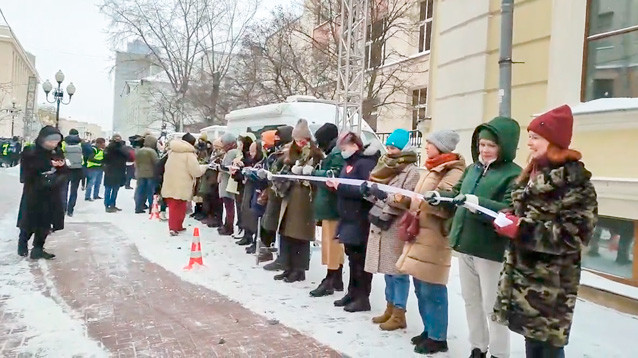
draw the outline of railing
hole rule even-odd
[[[422,144],[423,136],[422,132],[418,130],[411,130],[413,131],[409,131],[410,136],[409,143],[412,147],[418,148],[422,148]],[[385,143],[387,139],[391,133],[377,133],[382,143],[386,144]]]

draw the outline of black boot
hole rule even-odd
[[[19,240],[18,249],[18,255],[23,257],[27,257],[29,252],[28,249],[28,243],[27,241]]]
[[[371,308],[368,296],[362,293],[357,293],[350,303],[345,306],[344,309],[347,312],[353,313],[356,312],[361,312],[370,311]]]
[[[433,354],[441,352],[447,352],[448,348],[447,341],[437,341],[427,338],[421,342],[415,347],[414,352],[421,354]]]
[[[218,233],[223,236],[225,236],[232,235],[233,233],[232,225],[225,225],[223,226],[218,228]]]
[[[334,301],[334,306],[339,307],[343,307],[351,303],[353,299],[351,294],[349,290],[344,297],[338,300]]]
[[[274,280],[283,280],[285,279],[292,274],[292,271],[290,270],[286,270],[282,273],[274,276]]]
[[[240,241],[236,242],[237,245],[244,246],[251,245],[253,242],[253,237],[250,233],[246,231],[243,237]]]
[[[326,277],[322,280],[318,287],[310,292],[310,296],[315,297],[321,297],[334,294],[333,282],[334,270],[328,270]]]
[[[479,348],[476,348],[471,351],[471,356],[470,354],[469,358],[485,358],[487,357],[487,353],[486,352],[482,352]]]
[[[261,252],[258,257],[258,259],[259,263],[264,262],[272,261],[273,259],[273,255],[272,253],[267,251],[268,252]]]
[[[428,338],[428,333],[426,332],[424,332],[419,335],[411,338],[411,342],[413,345],[417,345],[424,341]]]
[[[335,291],[341,292],[344,290],[343,277],[343,265],[340,265],[339,269],[332,272],[333,276],[332,277],[332,285]]]
[[[249,254],[255,254],[256,252],[256,241],[253,241],[251,245],[250,246],[246,248],[246,253]]]
[[[264,270],[269,271],[280,271],[284,269],[284,267],[282,263],[283,260],[281,256],[278,256],[276,260],[264,266]]]
[[[48,253],[41,248],[42,247],[38,248],[34,247],[32,251],[31,252],[30,258],[33,259],[39,259],[43,258],[49,260],[55,258],[55,255],[53,254]]]
[[[301,270],[293,270],[290,275],[287,276],[282,280],[287,283],[291,283],[299,281],[305,281],[305,271]]]

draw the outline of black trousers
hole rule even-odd
[[[33,244],[34,248],[43,248],[47,237],[49,233],[49,230],[42,228],[37,228],[33,230],[28,230],[20,229],[19,238],[19,245],[25,247],[28,245],[28,241],[30,240],[31,236],[34,236]]]
[[[219,196],[219,184],[214,184],[210,186],[210,191],[204,198],[203,207],[206,214],[210,217],[221,223],[223,215],[223,205],[222,201]]]
[[[555,347],[548,343],[528,338],[525,339],[526,354],[526,358],[565,358],[564,347]]]
[[[348,292],[352,298],[369,298],[371,290],[372,274],[364,271],[367,245],[353,245],[345,244],[345,252],[348,258],[350,271],[349,279]]]
[[[310,252],[310,242],[306,240],[299,240],[281,235],[281,245],[280,254],[283,258],[284,270],[301,270],[305,271],[309,270]]]
[[[269,247],[275,242],[276,238],[276,232],[274,231],[266,230],[262,225],[261,229],[261,233],[260,238],[262,242],[265,247]]]

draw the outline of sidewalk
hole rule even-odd
[[[56,233],[47,247],[61,259],[48,262],[50,279],[54,282],[59,295],[70,305],[73,310],[82,314],[90,336],[102,343],[113,356],[130,357],[314,357],[340,356],[337,352],[296,331],[257,315],[213,291],[188,283],[141,257],[135,248],[121,231],[111,224],[105,223],[77,224],[69,223],[64,231]]]

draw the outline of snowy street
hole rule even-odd
[[[16,253],[17,231],[15,224],[21,190],[17,168],[0,169],[0,182],[4,184],[0,196],[0,264],[0,356],[15,356],[24,353],[45,357],[197,357],[328,357],[344,355],[354,357],[401,357],[416,356],[408,340],[422,331],[414,294],[409,297],[407,330],[383,332],[369,320],[384,309],[383,276],[375,276],[371,298],[372,312],[350,314],[334,307],[332,301],[341,297],[310,298],[308,293],[326,274],[320,262],[320,247],[313,247],[310,272],[306,281],[290,284],[272,281],[273,273],[266,272],[229,237],[218,237],[216,230],[200,227],[204,267],[191,271],[182,270],[188,262],[192,232],[198,222],[187,219],[189,231],[177,237],[169,237],[166,223],[148,220],[148,215],[133,214],[133,191],[121,189],[118,203],[124,212],[107,215],[101,202],[78,201],[74,218],[66,220],[66,229],[49,236],[46,247],[58,256],[52,261],[21,259]],[[635,357],[638,353],[638,344],[631,338],[638,330],[638,318],[580,300],[577,304],[572,335],[567,351],[567,357]],[[449,285],[450,317],[448,342],[451,352],[436,357],[466,357],[470,350],[456,262],[454,262]],[[523,338],[512,333],[512,357],[524,357]]]

